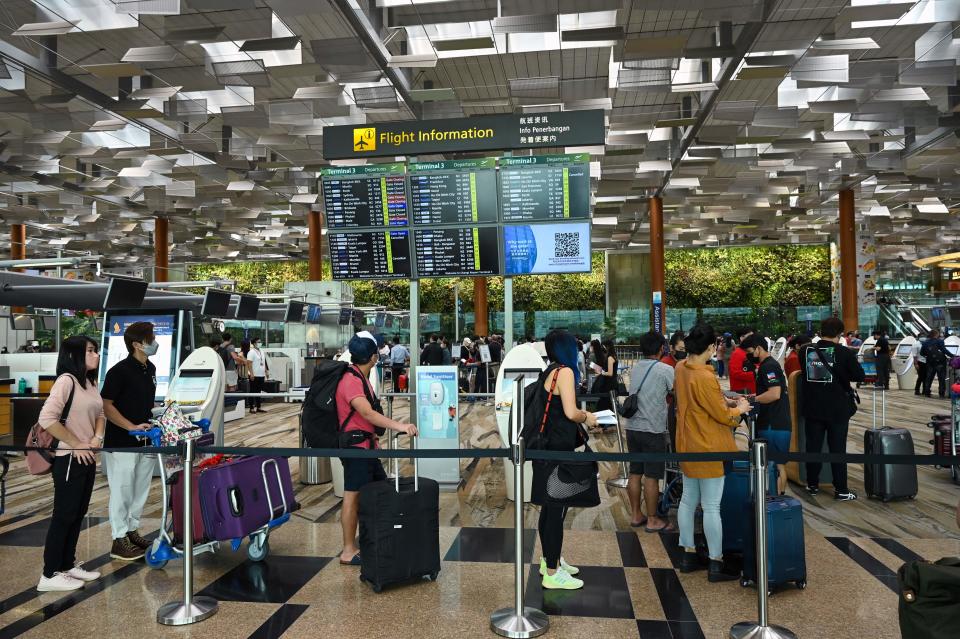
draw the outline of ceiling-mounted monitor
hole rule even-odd
[[[303,321],[305,305],[303,302],[292,300],[288,301],[283,320],[285,322],[291,322],[298,323]]]
[[[214,329],[212,322],[205,321],[200,323],[200,330],[203,335],[213,335]]]
[[[240,295],[238,304],[236,305],[235,318],[239,320],[253,320],[257,319],[260,302],[258,297],[250,295]]]
[[[223,317],[228,314],[231,296],[231,292],[211,288],[207,288],[201,310],[201,315],[212,317]]]
[[[143,280],[114,277],[110,281],[104,303],[104,310],[124,310],[139,309],[142,305],[149,284]]]
[[[310,305],[307,307],[306,320],[307,323],[320,324],[322,311],[320,305]]]
[[[42,325],[44,330],[56,330],[57,326],[57,315],[43,315],[39,317],[41,317]]]
[[[339,312],[338,325],[343,326],[348,326],[351,324],[352,316],[352,308],[347,307],[345,308],[341,308]]]
[[[33,316],[26,314],[13,314],[10,318],[11,330],[33,330],[34,326]]]

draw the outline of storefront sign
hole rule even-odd
[[[603,110],[552,112],[496,115],[421,121],[417,120],[323,127],[323,157],[328,160],[450,152],[595,145],[603,144],[605,139],[605,119]]]

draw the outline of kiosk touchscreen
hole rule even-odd
[[[906,390],[914,388],[917,380],[917,374],[915,366],[913,351],[917,342],[916,338],[911,336],[907,336],[900,341],[895,350],[892,359],[892,366],[893,370],[897,376],[899,389]]]
[[[159,345],[158,352],[149,358],[156,368],[156,401],[163,401],[167,394],[171,380],[181,359],[191,352],[193,346],[192,317],[190,311],[172,310],[146,313],[142,311],[107,311],[101,347],[101,361],[99,375],[101,383],[109,369],[129,355],[123,337],[126,328],[136,322],[150,322],[154,327],[155,338]]]
[[[945,345],[946,349],[950,354],[953,357],[960,355],[960,336],[952,335],[944,340]]]
[[[873,383],[876,379],[876,360],[874,346],[877,340],[872,336],[865,339],[858,352],[858,358],[864,371],[867,382]]]
[[[782,366],[788,350],[787,345],[787,341],[785,337],[779,337],[774,343],[770,352],[770,353],[778,363]]]

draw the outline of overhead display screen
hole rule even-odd
[[[460,160],[410,164],[410,206],[413,225],[496,223],[498,216],[495,158],[475,160]]]
[[[498,230],[496,226],[483,227],[440,228],[427,230],[418,229],[414,232],[417,275],[423,277],[474,276],[499,274],[499,245]]]
[[[557,156],[506,157],[500,159],[500,205],[503,222],[544,221],[574,219],[588,219],[590,214],[590,176],[589,153]]]
[[[354,279],[394,279],[411,277],[411,268],[409,230],[391,230],[386,231],[347,233],[327,233],[333,280]]]
[[[556,223],[550,224],[513,225],[504,226],[504,259],[506,275],[588,272],[591,270],[590,231],[590,223]]]
[[[403,164],[391,164],[356,167],[340,167],[323,169],[321,178],[326,222],[329,229],[408,226],[406,179]]]

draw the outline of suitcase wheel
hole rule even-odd
[[[741,578],[740,583],[741,587],[745,587],[744,588],[748,587],[752,584],[751,580],[745,578]]]
[[[269,554],[269,541],[264,537],[258,535],[251,540],[248,546],[247,552],[249,560],[256,562],[263,561]]]
[[[434,573],[427,574],[423,576],[423,580],[432,582],[436,581],[438,577],[438,573],[434,571]]]
[[[798,580],[795,582],[797,587],[799,590],[803,590],[807,588],[807,583],[805,579],[803,580]]]

